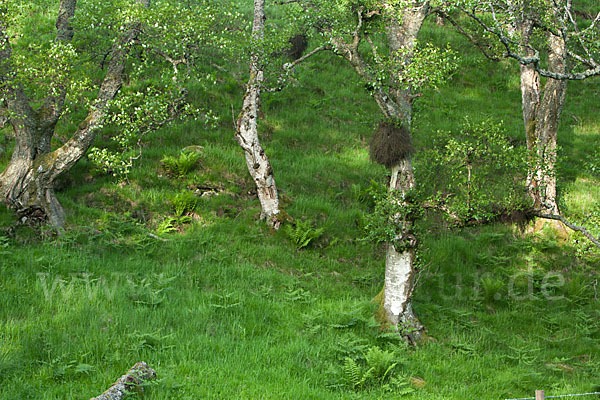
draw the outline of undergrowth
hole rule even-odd
[[[530,397],[537,388],[554,395],[595,391],[600,383],[600,285],[598,253],[576,234],[566,239],[547,233],[531,235],[501,224],[452,230],[444,220],[425,225],[417,257],[419,276],[413,302],[415,311],[427,329],[425,341],[417,348],[407,348],[396,333],[383,330],[373,317],[376,307],[370,300],[380,292],[384,278],[384,247],[361,240],[366,214],[373,210],[372,193],[386,193],[387,170],[368,162],[367,142],[380,114],[372,99],[344,61],[323,53],[296,67],[297,85],[263,96],[263,141],[293,224],[284,225],[282,234],[274,234],[259,222],[260,210],[243,155],[232,136],[231,105],[239,109],[245,78],[240,70],[225,74],[206,66],[217,82],[216,87],[190,87],[191,102],[210,105],[223,119],[215,129],[189,121],[148,135],[142,158],[133,165],[127,181],[117,184],[112,177],[90,174],[86,159],[73,169],[58,196],[68,214],[67,232],[58,237],[26,227],[13,228],[14,216],[2,207],[0,213],[0,399],[60,399],[98,396],[137,361],[146,361],[159,374],[146,399],[358,399],[403,398],[430,400]],[[444,45],[448,39],[462,56],[461,67],[448,87],[425,91],[414,103],[415,169],[419,173],[418,152],[434,147],[436,132],[460,132],[467,114],[477,124],[503,120],[504,132],[514,143],[524,142],[516,65],[508,62],[492,63],[479,56],[468,43],[447,28],[426,23],[424,38]],[[591,81],[572,85],[558,137],[565,156],[558,171],[563,212],[597,226],[598,175],[584,164],[597,132],[598,83]],[[464,167],[457,163],[442,172],[464,180]],[[183,146],[203,146],[202,152],[180,152]],[[0,162],[4,167],[9,155],[3,153]]]

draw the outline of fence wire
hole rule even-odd
[[[600,392],[593,392],[593,393],[573,394],[560,395],[552,396],[547,396],[543,397],[546,399],[555,398],[561,398],[570,397],[581,396],[596,395],[600,395]],[[508,399],[504,399],[507,400],[534,400],[537,398],[535,397],[526,397],[528,398]]]

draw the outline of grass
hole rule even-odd
[[[407,348],[393,335],[380,331],[373,319],[372,299],[383,285],[383,248],[361,241],[361,216],[366,210],[352,185],[367,188],[372,180],[385,183],[386,170],[368,162],[366,143],[379,116],[377,108],[343,60],[322,53],[297,69],[300,85],[264,97],[263,142],[272,163],[288,215],[326,230],[308,248],[298,250],[283,231],[273,233],[257,221],[260,209],[231,128],[230,107],[239,108],[241,87],[210,93],[194,92],[198,100],[208,97],[222,120],[215,130],[188,122],[148,135],[143,156],[124,185],[92,173],[86,160],[76,165],[59,196],[68,213],[70,227],[66,235],[56,238],[22,226],[0,241],[0,399],[46,399],[89,398],[102,392],[137,361],[143,360],[158,371],[158,381],[152,385],[147,399],[361,399],[400,398],[400,392],[381,383],[353,389],[343,371],[346,357],[364,366],[366,353],[376,346],[394,355],[393,377],[410,386],[410,377],[425,381],[404,397],[414,399],[497,399],[531,396],[536,388],[550,395],[594,391],[600,384],[600,303],[598,299],[598,257],[574,241],[565,243],[551,235],[524,235],[510,227],[495,225],[454,232],[439,229],[423,238],[419,256],[421,274],[413,303],[429,337],[419,348]],[[467,115],[474,120],[502,119],[511,137],[523,141],[516,65],[509,62],[491,63],[474,52],[469,45],[443,28],[427,25],[424,36],[442,42],[448,38],[463,56],[460,70],[448,86],[426,92],[416,101],[414,128],[417,147],[426,148],[437,130],[458,130]],[[598,177],[582,169],[582,157],[596,140],[598,81],[572,83],[559,134],[563,155],[559,178],[564,211],[580,218],[597,205]],[[161,240],[150,237],[164,218],[173,216],[172,195],[201,186],[214,188],[217,195],[200,197],[191,221]],[[191,145],[205,146],[198,168],[180,177],[161,176],[160,159]],[[0,220],[5,227],[13,222],[10,212],[2,210]]]

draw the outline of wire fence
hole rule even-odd
[[[534,397],[519,398],[513,399],[504,399],[507,400],[543,400],[553,398],[559,398],[572,397],[581,396],[600,395],[600,392],[596,392],[577,394],[569,394],[561,395],[549,396],[545,396],[544,391],[536,391],[536,396]]]

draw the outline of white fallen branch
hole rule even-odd
[[[127,394],[134,391],[143,392],[143,384],[155,378],[157,373],[144,362],[137,362],[126,374],[121,377],[106,391],[97,397],[92,398],[89,400],[123,400]]]

